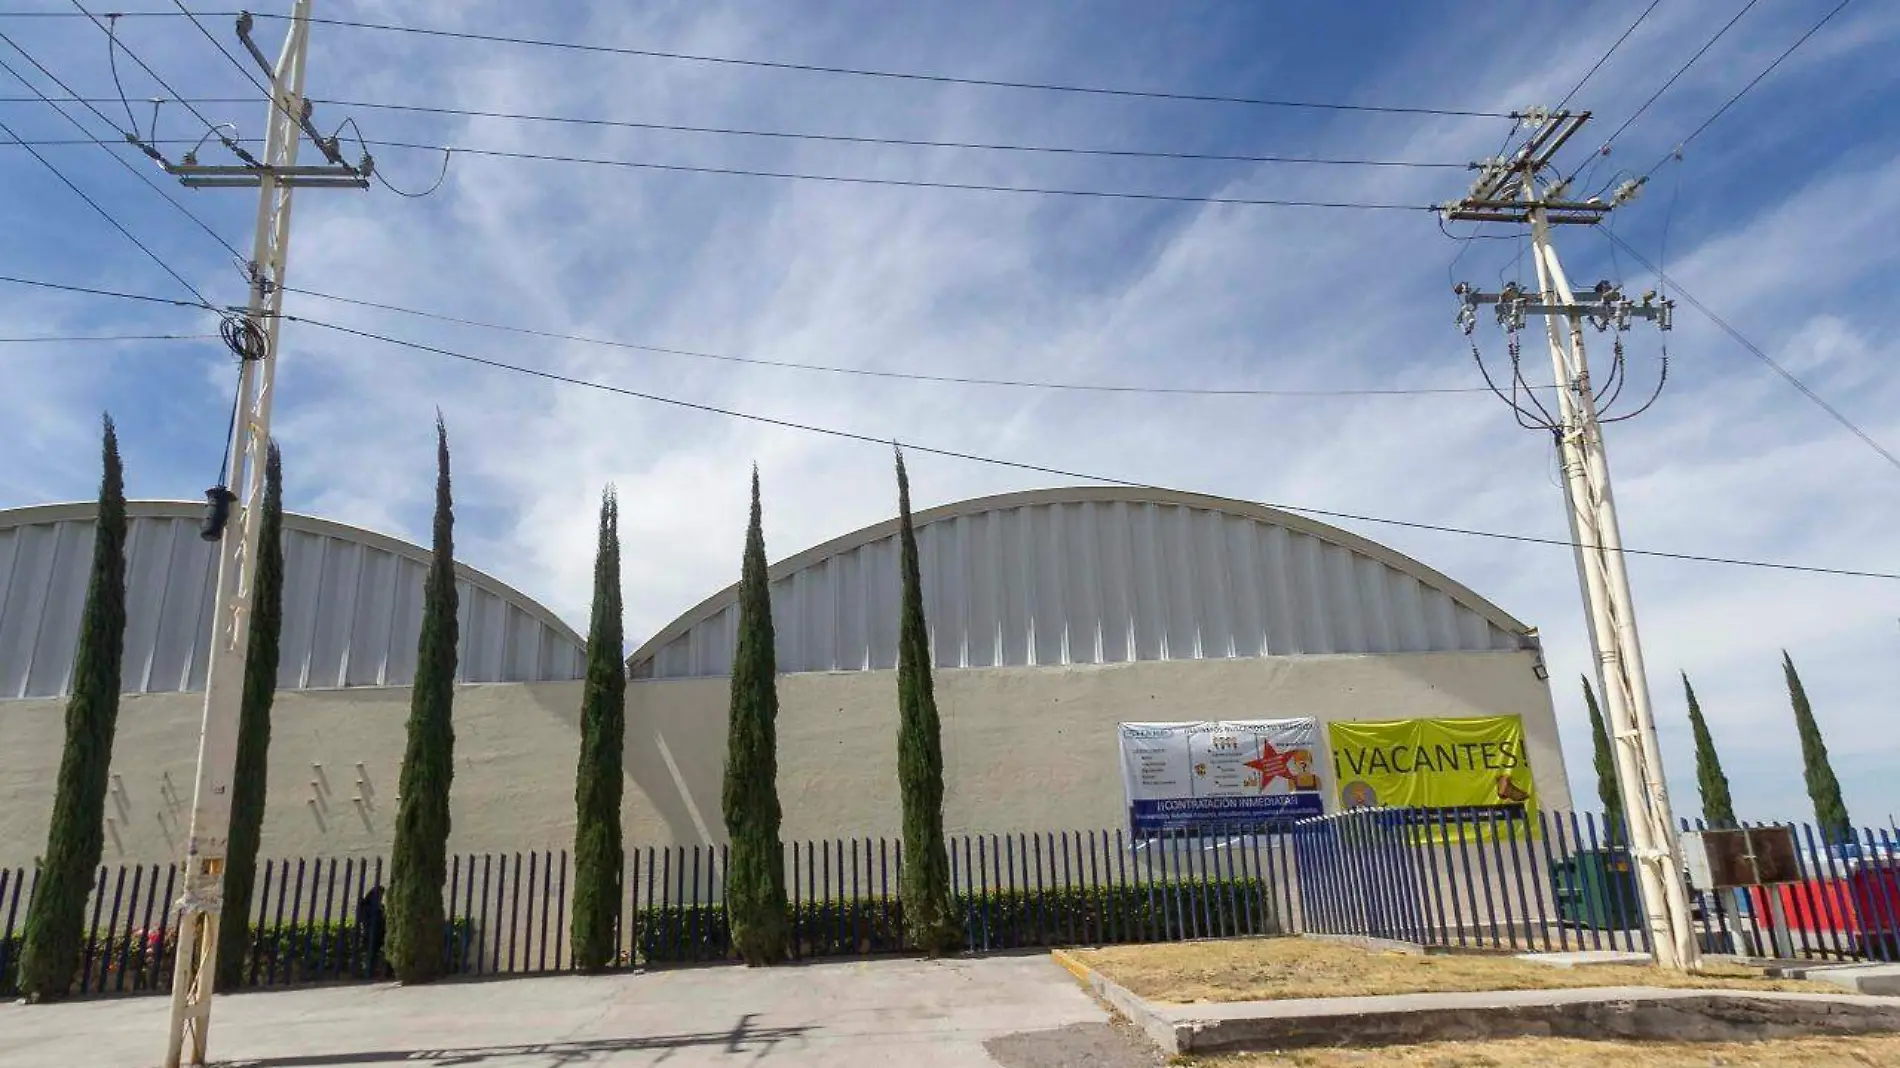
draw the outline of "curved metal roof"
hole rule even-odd
[[[1462,584],[1394,550],[1307,517],[1248,502],[1160,489],[1075,486],[970,499],[915,514],[934,662],[944,668],[1265,656],[1519,649],[1535,643],[1534,631]],[[770,568],[779,669],[783,672],[886,669],[895,664],[898,595],[897,522],[894,518],[800,552]],[[636,677],[697,677],[727,674],[736,631],[736,583],[680,616],[628,658]]]
[[[287,690],[406,685],[413,680],[423,581],[431,553],[406,541],[316,517],[285,513],[285,617],[281,641],[279,687]],[[89,502],[0,510],[0,698],[55,697],[67,692],[90,565],[96,504]],[[211,606],[215,596],[215,553],[199,536],[200,503],[128,502],[127,630],[123,664],[125,692],[177,692],[203,689]],[[458,682],[548,681],[580,678],[584,668],[584,639],[546,608],[513,588],[479,571],[457,563],[460,633]]]

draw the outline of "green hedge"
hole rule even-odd
[[[1278,911],[1260,880],[1191,881],[957,895],[970,947],[978,950],[1161,941],[1232,934],[1279,933]],[[901,905],[878,898],[796,904],[791,911],[794,958],[903,952]],[[718,905],[642,909],[632,916],[634,960],[620,959],[620,965],[685,963],[733,959],[723,909]]]

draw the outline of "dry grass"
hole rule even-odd
[[[1332,1049],[1274,1053],[1250,1053],[1186,1059],[1176,1062],[1203,1068],[1516,1068],[1712,1068],[1883,1068],[1900,1064],[1900,1036],[1789,1039],[1746,1043],[1647,1043],[1558,1039],[1520,1039],[1479,1042],[1451,1042],[1357,1050]]]
[[[1418,993],[1635,986],[1705,989],[1777,990],[1840,993],[1838,988],[1810,982],[1765,979],[1740,968],[1711,965],[1714,974],[1691,976],[1641,966],[1589,965],[1563,969],[1517,960],[1507,955],[1417,955],[1372,951],[1318,939],[1269,938],[1180,944],[1111,947],[1075,953],[1082,961],[1143,998],[1174,1003],[1217,1002]]]

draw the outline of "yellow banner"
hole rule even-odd
[[[1374,722],[1331,722],[1328,729],[1341,809],[1374,807],[1488,810],[1521,809],[1526,815],[1535,815],[1536,793],[1520,717],[1514,715],[1449,719],[1417,719]]]

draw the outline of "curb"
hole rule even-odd
[[[1347,1045],[1366,1047],[1450,1039],[1485,1040],[1535,1036],[1614,1037],[1645,1042],[1664,1039],[1726,1041],[1805,1035],[1844,1035],[1900,1032],[1900,999],[1843,995],[1663,989],[1639,987],[1405,995],[1184,1006],[1150,1003],[1063,950],[1051,950],[1051,958],[1085,987],[1138,1027],[1166,1054]]]
[[[1051,957],[1082,984],[1137,1026],[1165,1053],[1176,1054],[1187,1052],[1191,1047],[1192,1026],[1178,1024],[1159,1015],[1151,1004],[1084,963],[1066,950],[1051,950]]]

